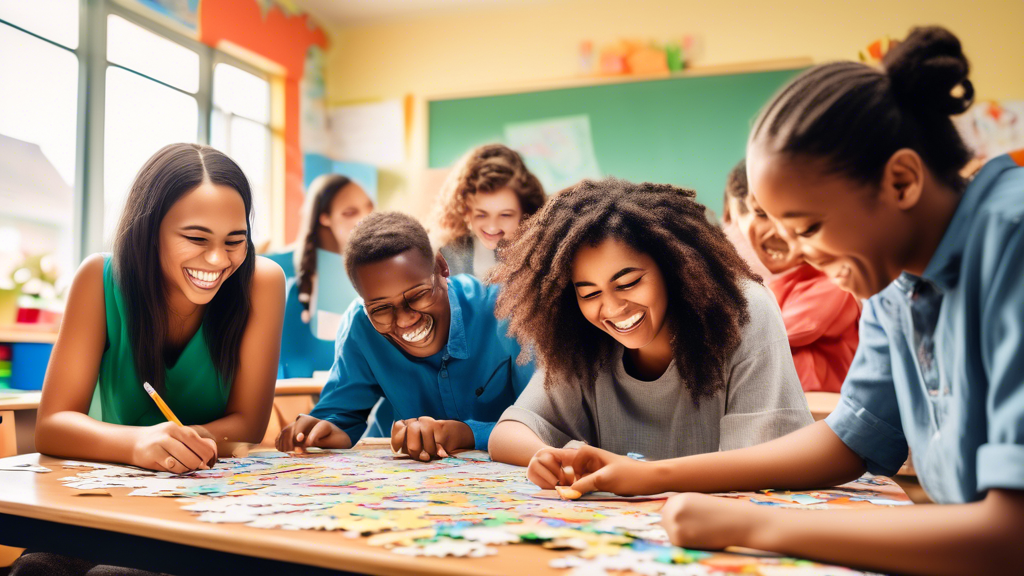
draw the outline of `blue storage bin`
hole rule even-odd
[[[11,387],[24,390],[42,390],[44,378],[53,345],[46,343],[12,343]]]

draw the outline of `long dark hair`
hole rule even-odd
[[[760,281],[718,227],[708,222],[704,206],[694,201],[695,192],[663,184],[637,184],[611,178],[599,181],[585,181],[552,197],[538,213],[526,221],[518,237],[514,239],[489,281],[505,285],[496,300],[495,313],[500,318],[509,318],[509,332],[524,344],[521,362],[535,352],[546,373],[545,386],[591,386],[613,350],[614,339],[593,325],[582,315],[571,280],[572,261],[580,248],[612,237],[653,258],[663,275],[669,297],[666,320],[671,332],[671,344],[678,371],[696,403],[725,386],[727,361],[741,341],[742,328],[750,319],[741,281]]]
[[[915,29],[884,56],[882,70],[854,62],[837,62],[815,66],[789,83],[762,110],[751,133],[750,144],[764,147],[768,152],[823,159],[831,170],[867,184],[878,184],[888,161],[897,150],[908,148],[916,151],[939,180],[955,190],[962,190],[965,184],[959,173],[971,156],[949,117],[967,111],[973,100],[974,90],[968,78],[969,65],[958,39],[941,26]]]
[[[319,220],[321,215],[329,213],[333,199],[338,193],[352,182],[351,178],[338,174],[326,174],[318,177],[311,183],[301,212],[298,238],[300,243],[294,254],[294,262],[299,292],[299,300],[303,308],[305,320],[309,310],[313,281],[317,268],[318,233],[321,227]]]
[[[239,193],[244,203],[247,221],[246,254],[244,261],[223,284],[205,310],[202,327],[211,357],[225,386],[229,386],[237,369],[241,340],[249,318],[251,286],[255,267],[255,248],[251,239],[252,195],[248,181],[239,166],[224,154],[211,147],[194,144],[170,144],[154,154],[139,171],[129,192],[118,226],[114,243],[113,258],[116,281],[125,301],[137,375],[140,381],[147,381],[159,391],[164,391],[164,349],[168,328],[165,283],[161,265],[159,231],[162,220],[175,202],[205,181],[230,187]]]

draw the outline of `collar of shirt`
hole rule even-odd
[[[445,282],[447,282],[447,290],[450,307],[450,325],[448,341],[446,347],[448,354],[452,357],[460,359],[467,359],[469,355],[462,308],[458,296],[452,286],[450,279]]]
[[[1006,170],[1018,166],[1009,156],[1003,155],[988,162],[978,173],[963,193],[962,197],[950,223],[922,276],[934,283],[945,292],[955,288],[959,280],[961,259],[979,207],[994,188],[993,183]]]

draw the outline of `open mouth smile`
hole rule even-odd
[[[617,322],[606,320],[606,323],[611,326],[612,329],[621,334],[626,334],[635,330],[643,321],[646,317],[646,312],[637,312],[624,320]]]
[[[400,336],[403,341],[412,344],[422,343],[430,335],[434,322],[432,316],[425,316],[425,321],[420,328],[410,332],[402,333]]]
[[[216,287],[224,274],[225,270],[213,272],[190,268],[184,268],[187,277],[193,285],[201,290],[209,290]]]
[[[762,250],[771,260],[780,262],[786,260],[789,256],[789,247],[785,243],[780,241],[776,238],[771,238],[761,245]]]

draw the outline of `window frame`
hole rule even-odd
[[[213,113],[219,109],[213,103],[213,80],[216,66],[223,63],[252,74],[266,81],[269,87],[270,117],[266,123],[241,115],[229,114],[227,120],[229,127],[231,117],[235,116],[267,127],[270,134],[270,155],[266,185],[269,187],[269,207],[271,212],[270,229],[265,231],[263,240],[272,248],[283,246],[285,201],[284,186],[284,130],[275,119],[278,114],[278,103],[283,109],[283,95],[279,96],[277,87],[281,82],[280,78],[273,73],[263,70],[224,51],[213,50],[213,57],[210,67],[210,110],[207,116],[207,139],[205,143],[209,144]]]
[[[271,207],[281,204],[278,182],[283,179],[283,155],[279,154],[283,130],[275,123],[276,111],[282,104],[276,85],[280,80],[273,71],[264,70],[235,56],[209,46],[169,25],[152,18],[114,0],[78,0],[78,49],[73,49],[0,18],[0,26],[8,26],[74,54],[78,61],[78,84],[74,200],[71,235],[74,242],[72,255],[75,267],[88,255],[103,251],[105,110],[107,67],[116,67],[191,97],[197,101],[198,119],[196,142],[209,145],[213,111],[213,70],[218,63],[226,63],[265,79],[271,87],[271,120],[267,125],[271,131],[272,145],[269,170]],[[107,17],[114,15],[197,53],[199,57],[199,88],[194,94],[130,68],[107,61]],[[277,228],[283,229],[284,215],[275,210],[271,219],[271,237],[275,245],[278,241]]]

